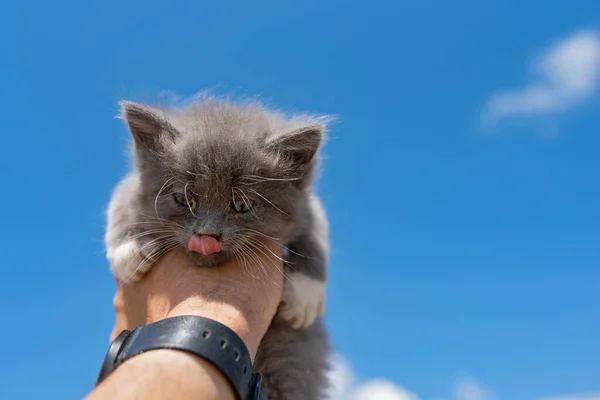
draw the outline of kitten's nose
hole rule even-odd
[[[208,235],[204,235],[196,234],[191,237],[188,243],[188,249],[191,251],[196,252],[203,255],[210,255],[221,252],[221,248],[220,244],[218,240],[215,236]]]

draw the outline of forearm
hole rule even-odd
[[[149,324],[166,318],[184,315],[195,315],[212,319],[228,327],[236,333],[245,344],[253,361],[261,339],[268,327],[280,301],[283,282],[282,265],[270,260],[265,260],[266,267],[270,267],[269,279],[263,281],[250,279],[243,274],[243,269],[234,264],[212,269],[195,268],[187,264],[185,258],[176,254],[164,256],[153,268],[143,281],[125,285],[119,283],[114,303],[117,318],[112,336],[112,340],[124,329],[133,330],[136,326]],[[190,354],[174,350],[153,350],[129,359],[122,364],[93,391],[86,400],[131,399],[227,399],[236,399],[232,387],[222,373],[205,360]]]
[[[235,400],[234,392],[224,376],[208,362],[190,354],[174,350],[154,350],[129,359],[118,368],[85,399],[88,400],[99,400],[120,398],[124,400],[135,399],[161,400],[173,398],[184,400],[188,399],[219,400]]]

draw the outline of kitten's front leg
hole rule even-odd
[[[107,247],[107,255],[112,273],[119,281],[124,282],[139,281],[151,267],[151,263],[145,262],[141,254],[139,246],[136,240],[132,239],[126,239],[121,243],[112,245]]]
[[[138,174],[128,174],[117,186],[110,201],[107,212],[107,229],[105,235],[106,254],[112,274],[122,282],[137,281],[150,269],[151,263],[144,262],[144,257],[141,253],[144,244],[132,237],[143,233],[135,229],[140,223],[137,200],[140,189],[140,183]]]
[[[300,328],[312,325],[316,319],[324,313],[326,298],[326,283],[328,248],[329,248],[327,223],[323,209],[318,199],[313,197],[310,204],[309,223],[305,231],[291,242],[288,246],[287,264],[284,269],[286,275],[279,315],[295,328]]]
[[[324,313],[326,298],[326,282],[309,276],[302,273],[291,271],[289,267],[286,267],[286,274],[287,278],[285,282],[282,297],[282,303],[279,311],[279,315],[291,324],[293,328],[300,328],[307,327],[313,324],[316,319]]]

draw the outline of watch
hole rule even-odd
[[[136,327],[133,331],[123,330],[111,344],[105,356],[96,384],[100,383],[121,364],[132,357],[148,351],[159,349],[175,349],[191,353],[208,361],[222,373],[233,388],[238,400],[266,400],[266,396],[262,388],[262,377],[260,373],[254,373],[249,352],[240,337],[228,327],[213,320],[203,317],[187,315],[169,318],[150,324]]]

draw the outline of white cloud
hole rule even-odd
[[[330,400],[420,400],[419,396],[403,387],[387,379],[379,378],[364,382],[359,380],[355,375],[347,361],[339,356],[335,356],[332,361],[333,367],[329,376],[332,386],[328,394]],[[478,382],[471,378],[465,378],[457,381],[454,387],[453,400],[492,400],[491,392]]]
[[[355,383],[355,379],[352,371],[348,363],[340,356],[334,356],[332,360],[332,368],[329,374],[329,378],[331,385],[328,395],[331,400],[342,400],[349,394],[352,389],[352,387]]]
[[[492,394],[490,390],[474,379],[470,377],[466,377],[458,380],[454,383],[453,392],[453,400],[492,400]]]
[[[384,379],[376,379],[359,386],[355,393],[351,397],[352,400],[418,400],[417,396],[403,388],[391,382]]]
[[[330,373],[329,378],[332,385],[327,398],[333,400],[424,400],[416,394],[389,380],[381,378],[370,380],[365,382],[358,379],[345,359],[335,355],[332,361],[333,367]],[[462,377],[454,382],[451,395],[435,398],[435,400],[451,399],[456,400],[494,400],[498,399],[488,387],[471,377]],[[600,400],[600,393],[592,393],[588,394],[577,394],[538,398],[537,400]]]
[[[385,379],[376,379],[365,382],[359,382],[352,371],[348,363],[337,355],[333,360],[333,368],[330,374],[330,379],[332,383],[332,387],[329,393],[329,400],[420,400],[417,396],[399,385]]]
[[[492,95],[486,105],[483,117],[486,123],[495,123],[505,118],[553,114],[566,111],[592,95],[596,88],[600,77],[600,34],[593,30],[584,30],[565,38],[549,48],[533,60],[532,67],[536,79],[521,89],[501,91]]]
[[[600,400],[600,393],[595,393],[597,394],[586,394],[572,395],[568,395],[552,397],[545,397],[539,400]]]

